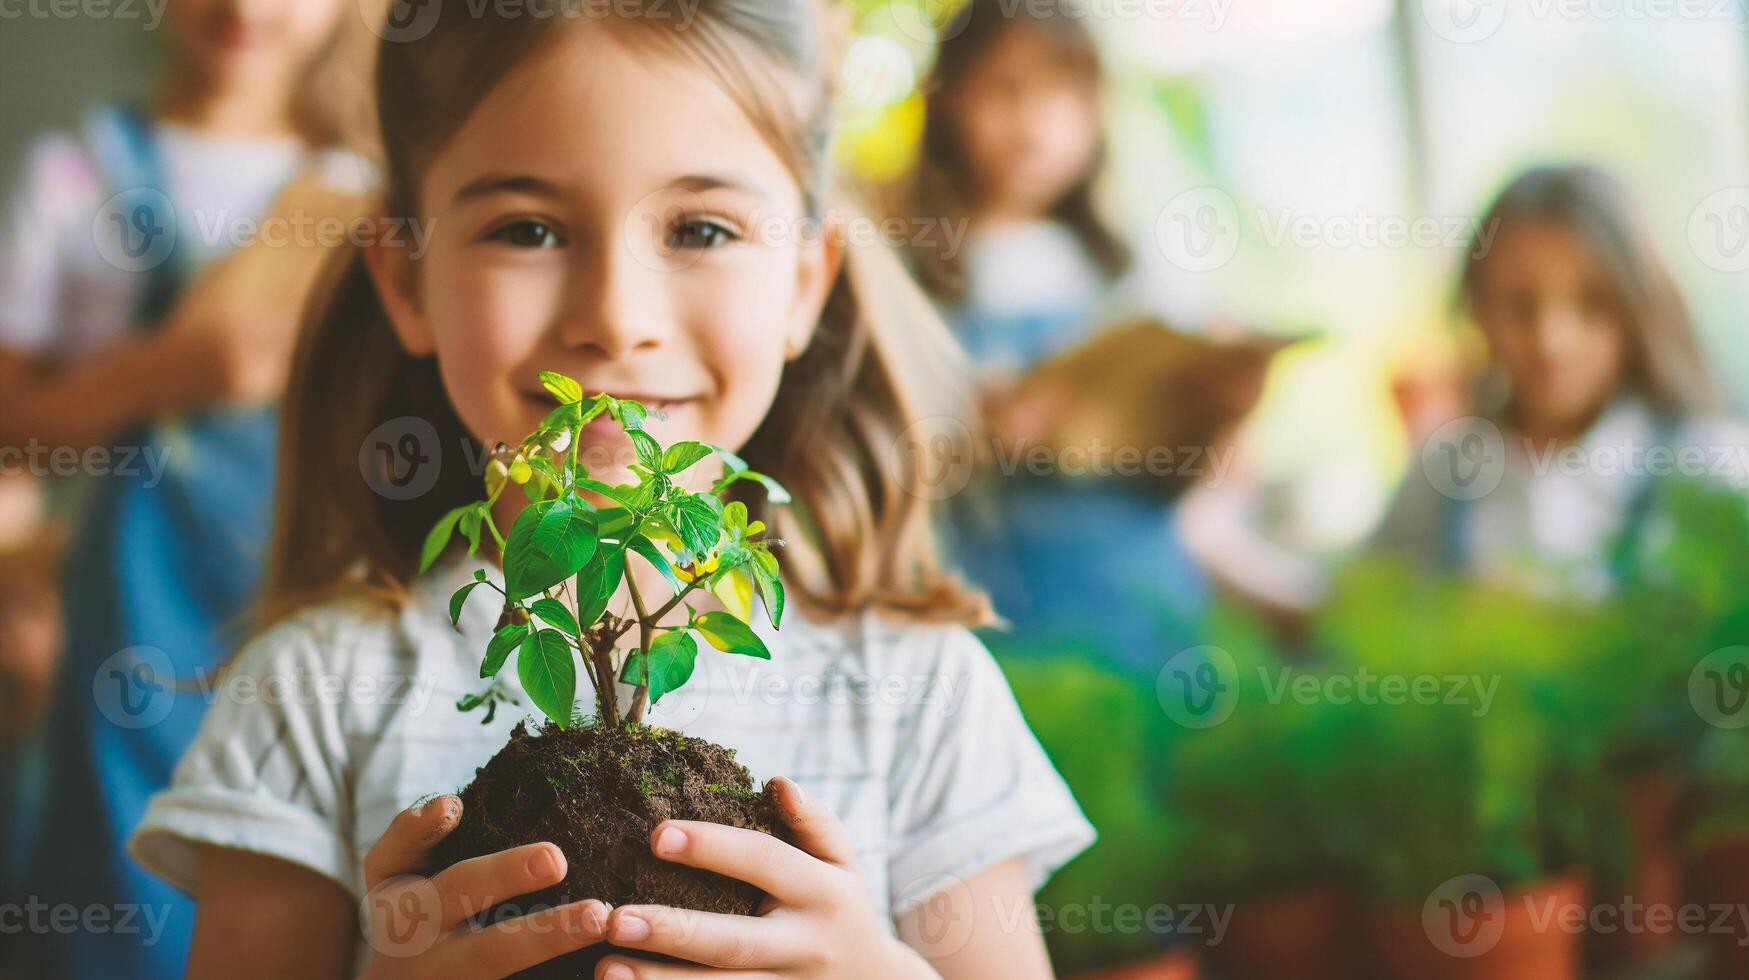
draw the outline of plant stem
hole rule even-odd
[[[648,657],[652,642],[652,632],[653,620],[646,608],[635,582],[635,576],[627,575],[626,581],[631,598],[638,615],[638,623],[640,634],[640,652],[644,659],[645,671],[645,681],[636,686],[627,719],[632,725],[641,725],[648,698],[648,680],[650,667]]]
[[[597,688],[600,719],[617,725],[619,718],[612,661],[613,639],[604,636],[601,641],[592,651],[596,673],[599,678]]]

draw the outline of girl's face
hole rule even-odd
[[[786,361],[806,349],[837,268],[837,248],[806,226],[802,191],[778,155],[714,77],[681,58],[623,46],[604,30],[573,28],[542,48],[489,92],[427,169],[418,191],[430,241],[417,261],[392,244],[368,251],[380,293],[404,346],[415,356],[435,355],[448,393],[463,422],[482,443],[514,442],[531,432],[554,404],[537,379],[543,369],[569,374],[587,391],[637,399],[668,414],[647,427],[664,444],[690,438],[738,449],[754,433],[774,401]],[[622,481],[632,454],[622,432],[604,417],[584,433],[585,458],[599,478]]]
[[[283,74],[293,72],[309,62],[333,37],[346,4],[343,0],[172,0],[170,13],[175,35],[183,52],[208,73],[222,76],[240,72]]]
[[[952,107],[957,133],[984,211],[1005,216],[1043,217],[1088,172],[1097,152],[1100,124],[1096,87],[1084,68],[1064,51],[1064,45],[1038,29],[1005,30],[966,77]]]
[[[1625,317],[1609,279],[1586,244],[1573,231],[1554,223],[1535,223],[1508,228],[1496,242],[1479,283],[1475,312],[1494,359],[1507,373],[1520,426],[1573,436],[1584,430],[1612,397],[1627,373],[1629,346]]]

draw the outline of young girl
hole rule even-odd
[[[200,720],[202,701],[163,693],[218,663],[237,638],[225,634],[249,597],[265,544],[275,425],[272,405],[289,361],[300,277],[297,244],[216,261],[302,171],[308,200],[326,200],[325,184],[364,179],[355,157],[321,152],[336,142],[344,113],[317,96],[345,58],[340,0],[251,3],[179,0],[169,10],[174,44],[163,85],[148,106],[103,106],[75,134],[44,137],[32,151],[0,233],[0,444],[38,473],[64,474],[73,458],[89,473],[48,482],[56,515],[75,530],[64,577],[65,648],[45,726],[16,769],[0,773],[0,809],[18,810],[23,893],[51,906],[152,910],[152,929],[26,930],[20,938],[32,975],[165,975],[181,969],[192,927],[192,906],[127,860],[124,844],[150,793],[164,787]]]
[[[1095,191],[1106,151],[1099,105],[1102,69],[1086,19],[1062,3],[1025,4],[1016,12],[1000,0],[972,0],[948,27],[927,85],[926,116],[919,161],[912,177],[910,215],[967,225],[963,252],[941,246],[945,235],[909,253],[919,281],[945,311],[974,364],[992,386],[1087,335],[1113,304],[1115,284],[1130,266],[1130,249],[1095,210]]]
[[[1031,890],[1092,839],[1091,829],[1031,735],[990,657],[964,627],[983,606],[936,570],[908,455],[891,451],[914,419],[905,345],[928,341],[928,320],[894,324],[871,313],[908,287],[891,260],[808,232],[826,217],[826,81],[809,0],[707,0],[684,22],[668,4],[614,7],[614,17],[516,17],[517,10],[441,7],[420,37],[381,46],[377,89],[391,214],[421,216],[433,230],[424,255],[377,246],[348,268],[305,341],[287,405],[276,540],[265,597],[269,627],[239,654],[170,790],[155,798],[133,841],[136,857],[198,899],[191,976],[502,976],[605,939],[633,953],[609,958],[599,977],[1046,977],[1050,971],[1032,919]],[[526,433],[552,408],[536,376],[548,368],[665,411],[652,434],[731,446],[793,491],[797,506],[776,513],[797,608],[778,634],[758,621],[772,660],[702,656],[692,684],[650,719],[732,747],[758,778],[777,777],[796,844],[705,823],[666,822],[652,837],[657,856],[752,881],[773,897],[759,918],[583,902],[476,929],[468,914],[558,881],[565,857],[549,844],[527,845],[424,877],[428,850],[459,818],[456,796],[408,804],[460,786],[506,742],[516,711],[483,726],[450,706],[473,687],[496,613],[472,608],[452,628],[445,603],[477,561],[457,555],[415,580],[422,536],[440,513],[477,495],[479,447]],[[360,467],[360,449],[384,424],[425,432],[429,490],[394,500]],[[621,437],[590,429],[603,448],[626,458]]]
[[[1486,341],[1490,364],[1472,399],[1480,424],[1444,430],[1422,454],[1422,467],[1404,484],[1380,535],[1383,545],[1407,552],[1423,564],[1575,594],[1597,596],[1610,592],[1655,534],[1660,477],[1687,453],[1693,475],[1743,481],[1740,452],[1749,442],[1740,426],[1719,421],[1720,400],[1678,289],[1625,188],[1611,176],[1586,165],[1536,168],[1515,179],[1488,209],[1480,227],[1492,236],[1492,248],[1472,248],[1461,277],[1460,298]]]

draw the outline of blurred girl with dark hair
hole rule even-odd
[[[1720,420],[1721,399],[1683,299],[1629,192],[1617,179],[1592,166],[1535,167],[1511,181],[1487,210],[1460,276],[1458,303],[1480,329],[1489,361],[1472,394],[1474,418],[1436,432],[1387,517],[1380,540],[1424,563],[1577,595],[1604,596],[1630,570],[1658,517],[1660,476],[1672,471],[1745,482],[1741,455],[1749,442],[1740,426]]]
[[[918,236],[932,240],[911,250],[912,269],[928,293],[947,312],[975,365],[986,372],[1016,373],[1071,344],[1098,322],[1105,297],[1130,266],[1130,249],[1095,210],[1095,193],[1106,155],[1100,99],[1103,71],[1085,16],[1064,2],[1030,3],[1011,10],[1000,0],[971,0],[946,27],[926,90],[926,116],[919,159],[909,189],[911,218],[961,225],[966,234]]]

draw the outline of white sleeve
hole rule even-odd
[[[59,340],[56,334],[63,316],[71,261],[69,244],[73,235],[91,236],[91,223],[96,213],[97,178],[93,169],[70,136],[50,136],[34,144],[6,198],[0,221],[0,346],[34,354],[50,352]]]
[[[188,892],[196,886],[196,844],[217,845],[275,857],[322,874],[352,893],[357,863],[347,835],[351,804],[346,745],[337,699],[301,696],[313,688],[312,680],[334,675],[333,665],[347,654],[334,648],[339,627],[316,612],[277,625],[246,646],[214,685],[212,700],[197,736],[176,767],[171,787],[154,795],[128,849],[143,867]]]
[[[1021,858],[1035,891],[1055,871],[1094,842],[1096,834],[1022,716],[1004,676],[983,644],[967,629],[956,627],[935,631],[943,640],[927,689],[936,696],[918,698],[901,726],[889,786],[892,819],[888,855],[892,914],[903,914],[942,888],[1010,859]]]

